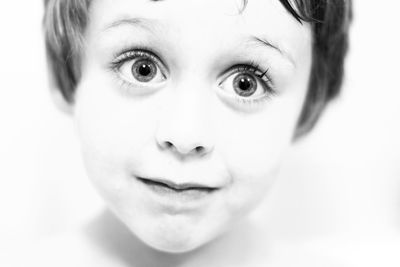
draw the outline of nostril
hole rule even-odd
[[[205,149],[203,146],[197,146],[195,149],[196,152],[198,153],[202,153],[206,150]]]
[[[176,145],[176,143],[169,141],[166,140],[162,142],[158,142],[159,148],[163,150],[168,150],[183,155],[203,155],[208,154],[209,150],[207,146],[191,144],[180,144]]]
[[[173,146],[173,144],[171,142],[167,141],[165,143],[165,147],[168,148],[174,147]]]

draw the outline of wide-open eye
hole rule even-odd
[[[158,85],[166,80],[165,72],[165,68],[160,60],[155,56],[148,52],[142,51],[130,51],[123,54],[117,58],[116,65],[116,69],[119,74],[124,81],[129,83],[133,85],[144,86],[154,86]]]
[[[238,95],[243,97],[247,97],[251,96],[256,93],[258,88],[257,79],[252,76],[253,75],[245,74],[237,74],[234,78],[232,82],[232,87],[233,85],[234,90]]]
[[[151,60],[145,59],[140,59],[142,60],[138,60],[132,64],[131,71],[132,76],[138,81],[141,82],[148,82],[154,79],[159,71],[155,63],[154,64]]]
[[[251,66],[238,66],[233,68],[226,74],[224,80],[218,85],[224,92],[232,95],[238,97],[256,99],[265,96],[265,95],[273,92],[270,79],[266,76],[266,72],[262,72],[256,68]]]

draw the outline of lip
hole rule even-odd
[[[220,188],[207,186],[202,184],[194,183],[182,183],[178,184],[166,179],[158,178],[152,178],[136,177],[137,180],[156,195],[164,200],[168,199],[168,200],[181,203],[187,203],[204,199],[211,195]]]
[[[211,187],[196,183],[184,183],[178,184],[173,182],[169,180],[156,178],[147,178],[137,177],[137,179],[146,184],[151,185],[163,186],[177,192],[177,193],[186,191],[191,190],[195,190],[206,191],[210,192],[219,189],[215,187]]]

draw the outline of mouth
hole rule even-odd
[[[168,179],[158,178],[146,178],[139,176],[134,176],[139,184],[144,190],[144,196],[153,202],[164,212],[172,214],[192,212],[208,205],[219,195],[223,188],[224,187],[215,187],[203,184],[195,183],[175,183]]]
[[[177,193],[177,194],[182,193],[196,192],[201,193],[211,193],[219,189],[216,187],[211,187],[200,184],[194,183],[184,183],[178,184],[168,180],[155,178],[149,178],[137,177],[138,180],[144,184],[154,189],[162,190],[165,191],[169,191]]]

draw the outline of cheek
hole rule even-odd
[[[246,174],[252,176],[263,176],[267,175],[278,165],[291,142],[291,138],[296,124],[298,113],[298,108],[294,108],[290,111],[279,106],[273,104],[262,113],[230,120],[226,120],[219,132],[222,133],[219,137],[226,162],[235,173]]]
[[[77,131],[86,165],[91,177],[98,180],[116,175],[123,175],[127,170],[130,164],[134,163],[141,154],[143,150],[149,143],[154,142],[154,130],[156,126],[156,105],[150,105],[145,99],[133,100],[123,96],[115,85],[106,80],[90,78],[89,74],[87,79],[82,81],[77,91],[74,117]],[[102,75],[95,75],[96,78]]]
[[[88,78],[87,81],[83,81],[77,90],[77,101],[75,107],[75,121],[79,136],[84,146],[87,145],[101,153],[103,152],[109,155],[117,156],[127,152],[137,151],[141,144],[148,143],[153,135],[155,124],[157,107],[153,104],[149,104],[147,99],[142,99],[134,100],[124,96],[119,90],[116,85],[107,80]]]
[[[226,165],[230,172],[232,179],[232,186],[227,199],[227,204],[231,209],[239,211],[239,214],[248,211],[252,205],[265,196],[267,191],[275,179],[277,170],[282,156],[283,151],[287,146],[287,140],[283,138],[280,140],[269,139],[273,136],[270,131],[263,131],[258,124],[253,126],[248,122],[246,127],[233,131],[230,137],[230,141],[226,140],[226,145],[223,152]]]
[[[274,181],[281,162],[286,152],[291,144],[292,137],[302,105],[304,96],[306,89],[302,90],[297,90],[295,94],[290,90],[284,95],[271,101],[263,110],[258,113],[243,116],[238,114],[225,115],[225,119],[218,131],[220,134],[218,138],[223,156],[225,164],[230,171],[233,180],[229,200],[229,205],[234,209],[246,209],[264,197],[269,188]]]

